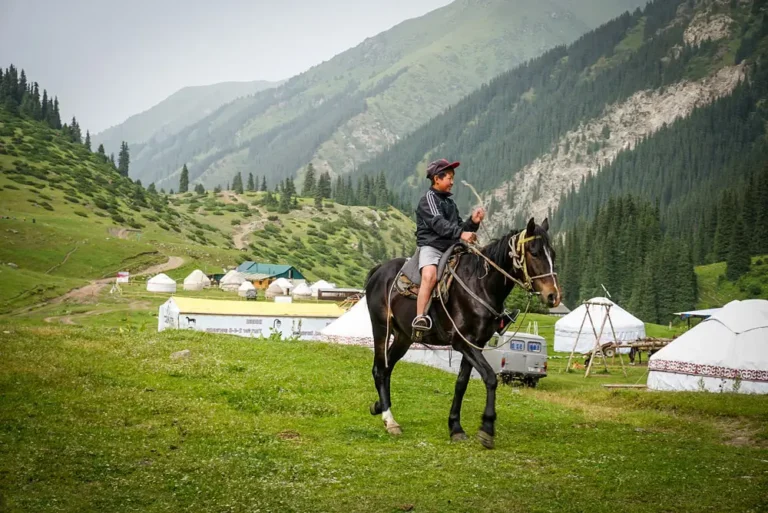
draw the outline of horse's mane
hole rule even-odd
[[[509,239],[520,233],[524,229],[514,229],[509,232],[500,238],[491,240],[488,244],[481,248],[481,252],[493,262],[503,268],[505,267],[509,256]],[[530,249],[532,253],[537,254],[545,247],[551,248],[551,244],[549,235],[544,229],[537,225],[534,234],[539,237],[531,242]],[[483,259],[478,257],[474,259],[476,272],[484,272],[485,267]]]

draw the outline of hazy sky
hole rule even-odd
[[[184,86],[230,81],[277,80],[291,77],[407,19],[420,16],[452,0],[220,0],[91,0],[0,0],[0,65],[4,68],[12,63],[26,70],[28,77],[59,97],[65,121],[76,115],[82,128],[95,133],[150,107]]]

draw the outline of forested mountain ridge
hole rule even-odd
[[[359,165],[499,73],[558,44],[566,43],[622,11],[644,4],[644,0],[547,0],[535,3],[522,0],[459,0],[420,18],[408,20],[315,67],[275,89],[233,102],[170,138],[132,146],[134,177],[168,187],[177,180],[183,163],[188,165],[191,180],[211,187],[229,180],[236,172],[265,171],[271,184],[294,174],[312,160],[318,171],[335,174],[353,170]]]
[[[121,123],[96,134],[92,137],[95,145],[103,144],[107,152],[118,152],[121,144],[124,140],[130,145],[144,143],[149,140],[161,141],[203,118],[224,105],[236,99],[257,93],[263,90],[278,86],[283,82],[272,82],[260,80],[247,82],[226,82],[202,86],[184,87],[159,103],[143,112],[133,115]]]
[[[484,192],[497,230],[516,224],[533,210],[541,214],[556,206],[561,194],[578,185],[581,177],[597,171],[624,149],[629,149],[656,130],[733,91],[750,69],[750,34],[762,25],[761,2],[726,2],[707,0],[667,0],[650,2],[644,10],[623,15],[580,38],[570,46],[556,48],[491,81],[361,168],[364,173],[386,170],[390,184],[399,189],[401,197],[415,200],[424,186],[422,174],[427,161],[443,155],[463,162],[460,176]],[[455,192],[459,204],[465,209],[475,201],[467,189],[459,186]]]

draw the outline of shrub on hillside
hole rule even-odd
[[[87,213],[86,213],[82,211],[74,211],[74,214],[82,217],[87,218],[88,217]]]
[[[270,221],[277,221],[279,220],[279,216],[275,215],[270,215],[266,218]]]

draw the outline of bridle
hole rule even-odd
[[[559,288],[557,284],[557,274],[554,270],[552,259],[546,247],[543,248],[548,261],[550,272],[534,276],[530,276],[526,257],[525,246],[528,242],[541,238],[540,234],[527,237],[525,229],[508,240],[508,245],[510,249],[509,253],[514,268],[522,271],[525,280],[524,284],[517,280],[513,280],[528,292],[535,295],[532,281],[551,277],[559,294]]]
[[[544,250],[551,270],[547,273],[534,276],[529,275],[525,248],[527,243],[540,238],[539,234],[526,238],[526,229],[508,239],[509,252],[514,268],[522,271],[525,283],[512,276],[489,258],[473,245],[466,245],[469,250],[482,258],[505,277],[518,285],[528,292],[529,296],[524,317],[512,337],[516,336],[528,312],[532,296],[537,293],[533,287],[534,280],[552,277],[559,297],[560,293],[557,283],[557,275],[554,271],[553,261],[545,245]],[[488,310],[497,318],[502,315],[473,291],[468,286],[449,265],[448,270],[459,284],[471,297]],[[449,312],[442,294],[438,293],[444,312],[458,335],[470,346],[481,351],[493,350],[498,348],[479,347],[468,340],[459,330]]]

